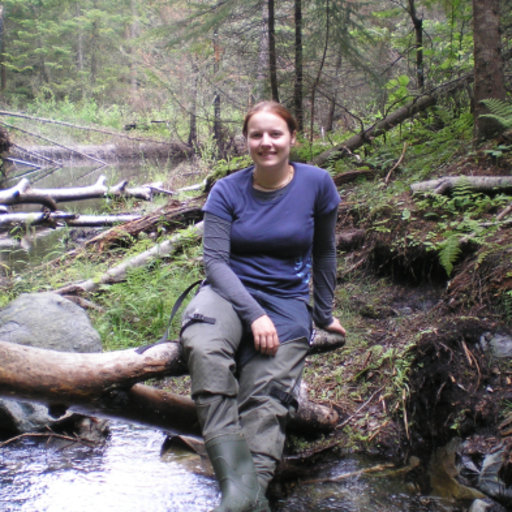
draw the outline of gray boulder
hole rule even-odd
[[[91,324],[90,320],[83,309],[71,301],[51,292],[22,294],[0,311],[0,340],[25,345],[61,351],[74,352],[100,352],[102,348],[100,336]]]
[[[0,340],[30,346],[68,352],[102,352],[101,338],[93,327],[85,311],[74,303],[55,293],[46,292],[42,293],[23,294],[0,310]],[[26,432],[40,431],[55,424],[61,416],[53,410],[51,415],[46,406],[36,403],[5,399],[0,399],[0,435],[4,437]]]

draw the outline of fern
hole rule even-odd
[[[482,104],[489,110],[489,114],[483,114],[479,116],[482,119],[487,119],[495,122],[505,131],[512,128],[512,103],[505,102],[505,101],[493,98],[489,98],[481,101]]]
[[[439,255],[439,259],[442,266],[446,272],[449,277],[452,271],[453,271],[453,267],[457,259],[461,252],[459,237],[455,234],[451,234],[448,238],[445,239],[442,243],[438,245]]]

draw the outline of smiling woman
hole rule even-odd
[[[182,343],[192,382],[192,393],[207,451],[219,482],[222,498],[216,512],[269,511],[265,494],[282,454],[285,438],[285,428],[289,413],[296,410],[301,375],[312,332],[312,321],[324,329],[344,335],[346,331],[332,314],[336,269],[334,229],[340,197],[330,176],[324,169],[289,161],[290,150],[296,139],[296,121],[284,107],[274,102],[263,102],[254,106],[246,116],[243,128],[248,150],[255,165],[217,181],[204,205],[204,261],[207,280],[183,314]],[[309,283],[312,276],[314,290],[314,308],[309,308]]]

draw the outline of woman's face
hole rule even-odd
[[[247,142],[249,153],[257,168],[275,169],[279,170],[288,165],[291,146],[295,143],[295,133],[291,133],[285,120],[279,116],[269,111],[261,111],[252,115],[249,120],[247,127]]]

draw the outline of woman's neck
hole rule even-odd
[[[292,181],[294,174],[294,167],[289,163],[280,170],[270,169],[263,169],[255,167],[253,171],[253,187],[259,190],[268,191],[276,190],[284,187]]]

